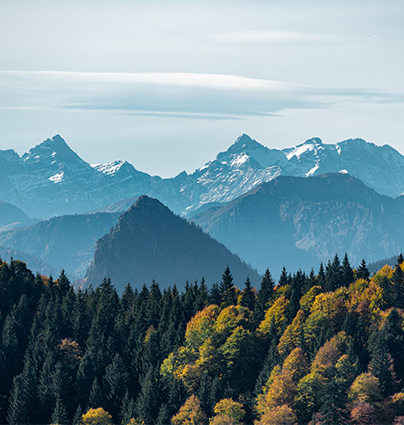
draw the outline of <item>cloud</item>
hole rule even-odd
[[[280,113],[287,109],[301,109],[328,108],[354,102],[389,103],[404,103],[404,94],[360,89],[340,89],[311,87],[281,82],[230,75],[178,73],[93,73],[42,71],[0,71],[0,109],[46,109],[111,110],[120,113],[164,116],[168,117],[208,119],[235,119],[252,116],[269,116]]]
[[[287,31],[254,30],[249,30],[245,31],[239,31],[225,32],[214,35],[213,38],[216,41],[234,43],[245,43],[268,42],[306,42],[313,43],[333,42],[340,38],[332,35],[324,34],[315,34]]]

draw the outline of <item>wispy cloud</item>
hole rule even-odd
[[[208,119],[234,119],[252,116],[262,116],[278,114],[287,109],[329,108],[349,102],[386,102],[404,102],[404,94],[360,89],[339,89],[311,87],[275,81],[249,78],[231,75],[173,73],[100,73],[0,71],[0,109],[45,109],[112,110],[120,113],[164,116],[169,117]]]
[[[226,32],[215,34],[212,38],[219,42],[241,43],[274,42],[311,42],[319,43],[336,41],[341,38],[332,35],[324,34],[315,34],[298,32],[288,31],[253,30],[246,30],[242,31],[238,31]]]

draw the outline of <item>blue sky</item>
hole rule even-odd
[[[219,1],[63,0],[1,0],[0,8],[0,149],[14,148],[20,154],[58,132],[81,157],[92,164],[124,158],[142,171],[167,177],[175,175],[184,169],[190,173],[225,149],[243,132],[269,147],[290,147],[316,135],[328,144],[349,138],[360,137],[380,145],[388,143],[404,154],[404,80],[401,73],[404,68],[404,1],[341,1],[296,1],[280,0]]]

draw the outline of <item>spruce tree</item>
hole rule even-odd
[[[350,264],[347,253],[345,253],[342,263],[343,277],[343,284],[346,288],[347,287],[352,283],[354,282],[354,275],[353,270]]]
[[[55,409],[54,410],[51,417],[51,424],[63,425],[67,425],[70,423],[68,418],[68,414],[66,409],[63,404],[59,396],[56,401]]]
[[[255,301],[255,293],[250,280],[248,276],[247,277],[245,283],[245,287],[241,294],[240,305],[246,307],[252,311],[254,311]]]
[[[397,264],[394,270],[392,275],[391,280],[393,287],[395,306],[400,308],[404,308],[404,274],[400,266],[400,265]]]
[[[356,277],[358,279],[360,279],[369,280],[370,274],[369,270],[366,263],[365,259],[362,259],[362,260],[357,270]]]
[[[223,306],[226,307],[230,305],[236,305],[237,303],[235,288],[233,282],[233,278],[230,270],[228,264],[222,276],[222,279],[219,285],[219,290]]]
[[[257,294],[254,315],[254,320],[257,327],[264,317],[267,307],[268,302],[272,299],[274,291],[274,282],[270,272],[268,268],[267,268],[264,274],[263,278],[261,282],[260,288]]]
[[[112,360],[111,364],[107,366],[104,377],[105,394],[107,403],[105,407],[110,414],[115,418],[118,416],[119,408],[126,391],[127,391],[129,382],[129,374],[125,365],[119,353],[116,353]]]

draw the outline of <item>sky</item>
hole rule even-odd
[[[379,145],[389,144],[404,155],[404,2],[384,0],[297,0],[174,0],[0,0],[0,149],[13,149],[22,154],[45,139],[60,134],[74,151],[89,163],[103,163],[119,159],[127,160],[139,170],[164,177],[174,176],[183,170],[190,173],[229,147],[241,133],[245,133],[269,148],[284,148],[297,145],[312,137],[320,137],[326,144],[359,137]]]

